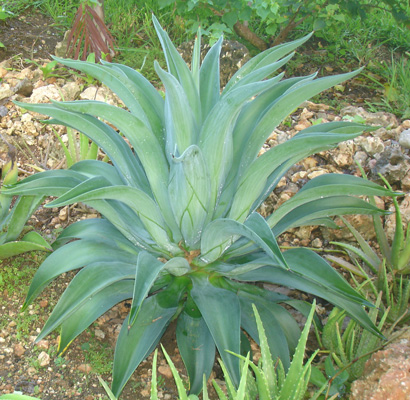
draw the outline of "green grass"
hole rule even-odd
[[[41,11],[50,16],[54,19],[56,25],[61,27],[67,29],[72,25],[76,11],[80,2],[79,0],[40,0],[38,6]]]
[[[19,297],[23,297],[27,291],[33,276],[39,265],[44,260],[45,256],[40,253],[32,252],[33,253],[28,253],[8,259],[0,260],[0,267],[1,271],[0,278],[0,293],[7,291],[7,296],[11,297],[16,293]]]
[[[177,18],[169,7],[160,11],[157,0],[148,0],[144,2],[137,2],[133,0],[105,0],[105,17],[111,32],[114,36],[119,53],[116,60],[129,66],[142,70],[142,72],[149,80],[154,81],[158,79],[153,69],[154,60],[157,60],[161,65],[165,65],[163,54],[158,38],[153,27],[151,17],[153,13],[158,16],[160,23],[164,26],[174,43],[179,44],[189,39],[185,32],[183,21]]]
[[[382,81],[375,79],[375,83],[382,87],[384,95],[383,102],[379,105],[404,118],[410,118],[410,53],[406,52],[405,54],[397,56],[393,52],[390,60],[383,62],[377,62],[375,69],[378,71],[382,78]]]
[[[84,341],[81,345],[81,348],[83,352],[86,363],[92,365],[93,371],[99,375],[103,375],[111,373],[113,364],[113,359],[114,351],[112,347],[107,343],[101,341],[96,338],[93,330],[89,329],[87,330],[90,335],[88,341]]]

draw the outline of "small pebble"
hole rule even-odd
[[[8,113],[8,108],[4,106],[0,106],[0,117],[3,117],[7,115]]]
[[[410,129],[405,129],[407,130],[402,131],[399,138],[399,143],[403,148],[410,149]]]
[[[80,365],[79,365],[77,369],[82,372],[87,374],[91,372],[92,370],[92,366],[89,364],[82,364]]]
[[[16,344],[13,349],[14,350],[14,354],[18,357],[21,357],[25,352],[25,348],[20,344]]]
[[[173,377],[171,369],[168,365],[162,365],[158,367],[158,372],[160,373],[165,377],[171,379]]]
[[[44,351],[43,351],[39,354],[38,358],[39,364],[41,367],[44,367],[50,364],[50,356]]]

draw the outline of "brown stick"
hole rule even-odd
[[[234,30],[237,35],[246,40],[250,43],[257,48],[262,51],[266,50],[268,48],[268,44],[262,39],[255,34],[255,33],[251,31],[247,25],[243,24],[238,21],[234,25]]]

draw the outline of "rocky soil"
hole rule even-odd
[[[0,394],[18,391],[40,397],[44,400],[84,399],[89,400],[106,398],[96,375],[101,375],[109,382],[115,339],[123,319],[127,315],[130,304],[125,301],[103,316],[75,341],[63,356],[56,357],[57,335],[52,335],[34,346],[34,340],[59,297],[73,275],[67,274],[47,288],[44,293],[24,314],[19,313],[30,278],[44,256],[32,254],[0,262],[3,273],[0,277]],[[337,110],[327,105],[305,102],[272,133],[261,152],[287,140],[301,130],[316,123],[343,120],[359,121],[378,128],[353,140],[340,144],[336,149],[309,157],[292,168],[280,182],[277,188],[261,208],[261,214],[269,214],[291,197],[310,179],[328,172],[361,175],[356,161],[362,166],[370,178],[377,181],[379,172],[386,177],[394,189],[405,193],[399,200],[405,225],[410,222],[410,120],[401,121],[392,114],[382,112],[371,113],[356,104]],[[67,144],[68,138],[65,128],[46,125],[39,120],[39,116],[16,106],[11,100],[36,103],[44,103],[55,100],[96,99],[120,106],[121,101],[105,87],[92,83],[74,71],[58,67],[54,76],[46,77],[41,69],[32,64],[28,65],[15,56],[0,63],[0,76],[2,83],[0,90],[0,165],[7,161],[11,154],[15,154],[22,178],[43,169],[61,168],[65,166],[64,153],[58,140],[57,135]],[[96,218],[96,212],[77,204],[69,207],[38,210],[29,223],[51,241],[59,231],[78,218]],[[330,240],[354,240],[347,229],[331,230],[327,228],[307,227],[282,234],[281,245],[311,246],[319,250],[327,248]],[[122,399],[127,400],[149,398],[152,355],[138,369],[126,387]],[[176,399],[176,392],[169,368],[161,355],[159,361],[160,387],[159,398]],[[348,218],[370,243],[377,247],[371,219],[365,216],[354,216]],[[171,328],[162,342],[181,372],[182,378],[186,378]],[[384,222],[390,238],[394,232],[394,215],[389,215]],[[377,203],[380,208],[393,210],[390,199],[378,199]],[[340,100],[340,90],[329,90],[326,95],[336,102]],[[378,365],[377,359],[369,363],[365,376],[371,376],[373,367]],[[365,399],[357,394],[360,384],[354,386],[352,399]],[[48,63],[48,59],[36,59],[41,68]],[[213,377],[222,378],[217,365]],[[386,350],[385,357],[396,354]],[[408,353],[402,355],[408,361]],[[384,397],[394,399],[400,397]]]

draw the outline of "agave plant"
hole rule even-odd
[[[155,63],[155,68],[166,90],[165,98],[138,72],[123,65],[105,62],[101,65],[79,61],[57,59],[63,64],[89,74],[108,86],[121,98],[128,110],[95,101],[58,102],[50,104],[21,104],[24,108],[53,117],[49,122],[65,125],[84,133],[108,155],[113,165],[94,160],[84,160],[65,170],[43,172],[27,178],[8,190],[9,194],[45,194],[58,197],[46,206],[57,207],[81,201],[99,211],[104,218],[80,221],[66,228],[53,245],[54,251],[39,268],[30,287],[24,308],[57,276],[67,271],[81,268],[60,298],[37,340],[60,328],[60,353],[97,318],[120,301],[132,298],[130,311],[117,340],[114,359],[112,391],[117,398],[135,369],[156,347],[170,322],[177,319],[176,335],[178,347],[188,372],[191,394],[201,391],[203,374],[209,377],[218,350],[235,385],[240,381],[239,359],[226,351],[239,354],[248,340],[242,329],[259,342],[252,304],[256,305],[264,325],[273,357],[280,357],[286,371],[300,334],[297,323],[282,305],[285,301],[300,309],[302,304],[253,284],[260,281],[290,286],[323,298],[342,308],[369,331],[380,334],[362,307],[369,304],[319,255],[302,248],[281,252],[275,238],[286,230],[300,225],[329,223],[329,216],[354,213],[374,214],[382,212],[355,195],[388,195],[390,191],[368,181],[349,175],[323,175],[308,182],[300,192],[265,219],[256,210],[291,166],[308,155],[334,147],[341,141],[354,138],[363,131],[363,125],[346,122],[334,122],[310,127],[258,157],[261,146],[277,125],[302,102],[321,91],[356,75],[359,71],[317,79],[315,75],[286,79],[277,71],[291,58],[293,50],[309,39],[310,35],[259,54],[240,69],[221,92],[219,80],[219,61],[222,39],[217,42],[200,63],[200,33],[194,46],[192,63],[189,69],[154,16],[153,21],[164,50],[168,72]],[[116,125],[122,136],[111,127]]]

